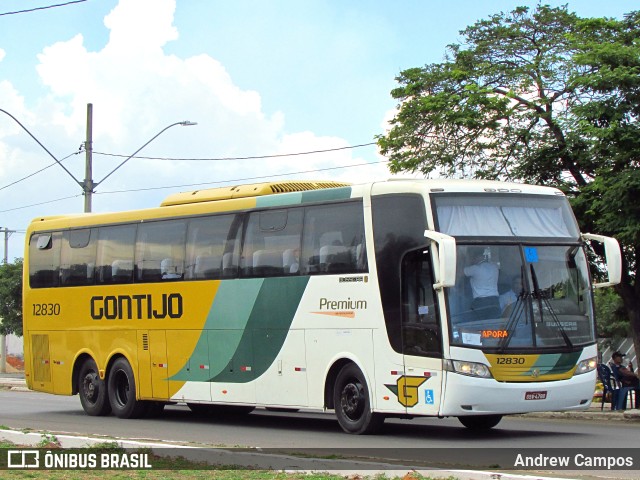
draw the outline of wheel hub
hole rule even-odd
[[[362,412],[364,403],[364,393],[362,388],[359,384],[349,383],[343,389],[341,397],[341,407],[346,416],[353,420],[357,420],[360,416]]]

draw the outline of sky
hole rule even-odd
[[[99,182],[92,199],[94,213],[154,207],[171,193],[280,179],[327,179],[359,183],[390,178],[386,162],[372,143],[384,132],[397,104],[390,93],[401,70],[442,61],[447,45],[461,42],[459,31],[479,20],[520,5],[535,7],[537,2],[522,0],[366,0],[233,0],[0,0],[0,227],[12,230],[6,249],[9,261],[23,256],[26,229],[32,218],[83,212],[84,200],[80,183],[85,179],[87,104],[93,104],[93,182]],[[554,6],[566,4],[581,17],[618,17],[639,7],[638,1],[567,0],[544,2]],[[139,153],[110,174],[121,163],[144,145]],[[193,126],[174,125],[183,121],[198,122]]]

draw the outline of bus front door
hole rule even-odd
[[[398,385],[400,402],[406,407],[407,414],[437,415],[440,406],[442,391],[442,337],[436,293],[433,288],[434,283],[431,256],[428,249],[422,248],[406,254],[402,260],[401,283],[402,313],[402,331],[404,370],[404,378],[398,381],[405,385]]]

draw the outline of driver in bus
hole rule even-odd
[[[476,318],[481,319],[496,318],[501,315],[498,287],[499,271],[499,267],[497,263],[491,261],[491,253],[489,248],[478,247],[471,250],[470,264],[464,268],[464,274],[469,277],[473,298],[471,305],[471,309],[475,312]]]

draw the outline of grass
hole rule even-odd
[[[253,470],[233,465],[209,465],[199,464],[180,458],[172,458],[155,456],[149,451],[143,449],[139,452],[147,452],[152,459],[153,470],[36,470],[0,470],[0,477],[5,478],[31,480],[29,479],[74,480],[192,480],[204,479],[227,480],[363,480],[367,479],[376,480],[444,480],[443,477],[425,477],[415,472],[409,472],[402,477],[388,477],[384,475],[353,475],[348,477],[326,473],[282,472],[262,470]],[[126,452],[115,442],[103,442],[87,447],[87,452],[97,451],[102,452]],[[57,438],[46,432],[37,448],[55,449],[60,447]],[[17,445],[8,441],[0,440],[0,449],[23,448],[34,448],[26,446]],[[455,477],[448,477],[446,480],[456,480]]]

